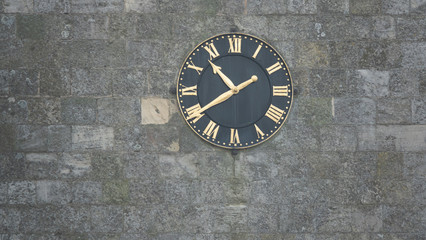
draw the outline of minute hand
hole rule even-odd
[[[252,83],[257,81],[258,79],[258,77],[254,75],[250,79],[236,86],[236,91],[232,89],[220,95],[215,99],[200,109],[194,116],[196,116],[202,113],[212,107],[225,101],[231,97],[233,95],[238,93],[238,92],[246,87]]]
[[[213,71],[214,74],[218,74],[226,85],[231,89],[235,90],[235,85],[233,83],[225,74],[221,72],[221,67],[218,66],[214,64],[209,60],[210,65],[211,64]]]

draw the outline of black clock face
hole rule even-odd
[[[226,148],[239,149],[251,147],[266,141],[278,131],[285,121],[291,107],[293,90],[291,77],[283,58],[266,42],[256,37],[244,34],[231,33],[215,36],[198,45],[186,58],[180,71],[177,82],[177,99],[184,119],[196,134],[205,140],[217,146]]]

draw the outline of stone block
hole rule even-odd
[[[16,150],[23,151],[33,151],[38,152],[43,151],[47,151],[47,147],[48,133],[46,126],[26,125],[18,125],[16,128],[16,132],[17,136],[16,140]]]
[[[10,90],[9,83],[10,83],[9,76],[9,71],[5,70],[0,70],[0,95],[1,97],[5,97],[9,96],[9,88]]]
[[[146,14],[140,15],[135,17],[134,22],[135,26],[133,28],[133,35],[135,39],[158,39],[162,40],[167,39],[171,37],[172,33],[173,20],[171,16],[164,14],[159,15],[155,14]]]
[[[157,154],[143,153],[131,153],[123,155],[123,159],[124,169],[124,177],[132,179],[140,179],[144,180],[155,179],[160,177],[160,171],[161,171],[159,162]]]
[[[358,205],[353,208],[352,211],[353,224],[352,225],[352,231],[357,232],[373,232],[375,233],[383,231],[382,210],[381,206],[367,205]]]
[[[330,62],[329,51],[330,53],[329,47],[326,43],[314,42],[299,42],[295,44],[295,49],[296,54],[295,59],[296,64],[300,67],[315,68],[329,67]]]
[[[297,123],[304,124],[316,126],[332,123],[332,98],[312,98],[302,97],[298,99],[298,116]]]
[[[350,13],[354,14],[365,15],[379,14],[381,10],[381,1],[379,0],[350,0]]]
[[[0,17],[0,39],[9,39],[15,37],[16,35],[15,31],[16,27],[16,20],[15,16],[9,15],[5,15],[1,14]]]
[[[97,1],[77,0],[73,0],[71,3],[71,13],[109,13],[122,12],[124,9],[124,2],[121,0],[101,0]]]
[[[146,13],[154,13],[158,11],[158,5],[157,1],[153,0],[126,0],[124,1],[125,7],[125,11],[127,12]]]
[[[420,70],[419,75],[419,93],[424,96],[425,94],[426,96],[426,70]]]
[[[67,96],[71,94],[71,74],[69,70],[70,69],[62,68],[60,69],[40,69],[40,94],[43,95],[59,97],[60,96]]]
[[[100,202],[101,202],[102,196],[102,184],[98,182],[90,181],[80,181],[82,182],[78,182],[72,187],[73,197],[72,195],[73,203],[80,204],[96,204]]]
[[[23,179],[25,176],[25,170],[26,166],[25,161],[25,155],[20,153],[0,153],[0,180],[4,181],[8,180],[19,179]]]
[[[274,159],[274,155],[270,155],[264,152],[246,152],[241,154],[240,158],[235,159],[235,174],[238,178],[245,179],[248,181],[252,181],[269,179],[273,179],[279,176],[279,163]]]
[[[71,148],[71,126],[59,125],[50,125],[52,126],[48,126],[48,151],[54,152],[58,152],[69,151]]]
[[[123,170],[123,162],[122,155],[118,153],[114,153],[108,152],[102,151],[104,152],[100,152],[94,153],[91,157],[91,163],[92,171],[91,176],[96,179],[113,179],[122,178],[124,173]]]
[[[231,178],[225,182],[225,201],[228,203],[233,204],[237,204],[246,203],[249,201],[251,189],[250,191],[250,183],[243,179],[239,178]]]
[[[303,78],[299,78],[298,86],[303,88],[301,94],[309,96],[317,97],[337,97],[345,95],[348,90],[347,82],[346,77],[346,72],[342,70],[315,70],[310,71],[308,76]],[[320,99],[326,99],[322,98]]]
[[[318,11],[322,13],[339,13],[348,14],[349,12],[349,0],[319,0],[317,4]]]
[[[372,37],[374,38],[383,39],[395,39],[396,35],[396,24],[394,18],[389,16],[382,16],[380,17],[373,17],[373,33]]]
[[[141,205],[152,205],[161,204],[165,202],[165,194],[166,196],[165,189],[165,185],[164,181],[153,179],[150,180],[129,180],[129,195],[131,203]]]
[[[175,86],[176,72],[172,70],[158,70],[152,69],[147,71],[147,91],[149,95],[166,98],[170,98],[171,93],[170,92]],[[172,63],[168,64],[170,69],[171,64],[176,65],[175,69],[180,68],[177,65],[181,63],[181,58]],[[171,100],[172,102],[175,100]],[[183,59],[183,54],[182,57]]]
[[[413,204],[414,196],[414,189],[411,182],[406,181],[397,179],[384,179],[379,182],[380,196],[381,197],[380,201],[385,204],[396,205]]]
[[[383,230],[386,232],[409,232],[413,233],[420,232],[424,232],[425,228],[424,221],[424,216],[422,216],[422,212],[424,212],[424,208],[419,206],[407,205],[401,205],[395,206],[383,205]]]
[[[422,42],[404,42],[406,43],[402,43],[401,50],[403,53],[402,62],[402,66],[408,68],[423,68],[426,64],[426,55],[422,53],[426,52],[426,43]]]
[[[332,206],[339,206],[342,204],[355,204],[359,203],[360,196],[356,194],[358,194],[356,181],[345,179],[339,178],[334,179],[316,179],[314,183],[307,184],[307,190],[312,193],[304,194],[304,195],[299,193],[299,197],[306,195],[309,197],[309,201],[303,200],[302,202],[310,203],[315,202],[317,206],[325,205]]]
[[[393,42],[364,42],[360,41],[354,42],[343,42],[330,43],[330,66],[339,68],[340,67],[364,69],[370,68],[381,69],[389,69],[399,67],[401,62],[401,58],[403,50],[400,49],[399,43]]]
[[[139,67],[162,66],[162,57],[164,53],[165,43],[161,41],[147,40],[142,40],[144,41],[136,42],[133,41],[128,43],[127,49],[128,53],[128,65],[130,66]]]
[[[123,230],[123,210],[121,206],[116,206],[110,205],[112,206],[94,206],[90,208],[92,226],[91,224],[91,231],[105,233],[121,233]]]
[[[312,151],[319,150],[319,143],[320,135],[318,130],[316,127],[296,124],[297,125],[286,125],[278,132],[274,138],[270,140],[268,144],[263,146],[266,150],[270,148],[273,149],[281,149],[281,151],[291,152],[292,151],[302,150],[306,151],[308,150]],[[261,144],[258,148],[262,148]]]
[[[370,39],[372,34],[373,29],[372,22],[372,18],[368,16],[358,16],[354,15],[356,16],[351,16],[347,24],[347,28],[345,32],[346,33],[346,37],[348,40],[359,39],[364,39],[362,40]]]
[[[12,70],[8,71],[2,70],[0,73],[5,83],[8,83],[9,94],[13,96],[14,95],[37,95],[38,93],[39,82],[38,75],[37,71],[33,70],[28,70],[22,69],[24,70]]]
[[[143,125],[148,124],[165,124],[169,122],[174,106],[170,100],[161,98],[156,98],[152,97],[154,98],[142,98],[141,101],[141,111],[142,115],[141,116],[142,120],[141,122]]]
[[[8,202],[8,184],[6,183],[0,183],[0,204],[7,204]]]
[[[221,180],[204,180],[200,181],[195,181],[193,182],[195,185],[193,189],[195,190],[195,199],[193,200],[195,204],[217,204],[224,203],[225,201],[225,190],[226,192],[225,183]]]
[[[199,173],[202,179],[224,179],[233,177],[233,166],[234,162],[233,158],[229,152],[217,152],[213,153],[206,153],[199,156],[198,163]]]
[[[422,125],[392,125],[386,126],[378,125],[376,132],[376,140],[379,150],[402,151],[402,152],[409,151],[424,151],[426,148],[425,140],[426,132],[426,126]]]
[[[377,167],[377,174],[378,178],[385,179],[402,179],[403,175],[403,153],[382,152],[378,154]]]
[[[404,176],[406,179],[417,178],[422,179],[426,177],[426,154],[422,153],[404,153],[404,159],[403,170]]]
[[[377,123],[382,124],[406,124],[411,123],[411,103],[408,99],[394,98],[380,98],[377,103]]]
[[[315,207],[314,212],[315,210],[314,217],[314,224],[317,231],[321,233],[328,232],[351,232],[352,230],[351,226],[352,218],[352,212],[350,207],[342,206],[333,206],[322,205]]]
[[[8,194],[9,204],[35,204],[36,202],[36,186],[33,182],[27,181],[21,181],[17,182],[10,182],[8,185]]]
[[[425,124],[426,122],[426,98],[416,98],[412,100],[412,106],[411,104],[412,112],[412,119],[413,123],[420,124]]]
[[[14,150],[15,146],[16,137],[15,128],[11,125],[1,124],[0,127],[0,152],[11,152]]]
[[[424,17],[412,17],[408,18],[397,18],[396,21],[397,31],[396,31],[398,40],[399,39],[410,40],[420,40],[425,38],[426,36],[426,18]]]
[[[410,2],[408,1],[392,0],[389,0],[382,2],[382,12],[388,14],[393,14],[398,15],[405,14],[409,13],[410,7]]]
[[[389,96],[389,85],[390,73],[387,71],[362,70],[361,70],[354,71],[350,71],[348,79],[350,83],[348,87],[350,94],[356,96],[379,97]]]
[[[373,99],[367,98],[337,98],[332,102],[333,110],[332,109],[335,122],[341,124],[374,124],[376,121],[376,104]]]
[[[165,203],[169,204],[178,205],[184,205],[191,204],[195,202],[196,193],[200,191],[199,186],[196,181],[190,180],[179,180],[165,180]]]
[[[287,10],[286,7],[287,1],[285,0],[274,0],[272,1],[265,2],[259,1],[248,1],[247,4],[245,11],[248,13],[246,14],[254,15],[275,14],[285,14]]]
[[[34,0],[34,12],[39,13],[50,13],[54,12],[58,13],[69,13],[70,11],[70,2],[66,0]]]
[[[62,57],[56,60],[61,64],[67,66],[72,66],[74,71],[73,76],[73,83],[72,87],[74,87],[74,82],[78,83],[90,80],[83,80],[88,77],[97,79],[96,86],[101,89],[91,89],[93,92],[94,90],[101,91],[107,89],[111,92],[110,87],[111,78],[113,79],[117,76],[113,76],[114,70],[111,70],[107,67],[123,67],[127,66],[126,57],[126,44],[124,40],[118,39],[112,40],[87,40],[65,41],[60,43],[59,56]],[[90,69],[90,71],[86,68],[105,68],[103,69]],[[85,93],[84,89],[80,89],[81,93]],[[91,84],[89,82],[85,84]]]
[[[277,51],[278,51],[285,61],[285,62],[290,69],[294,69],[292,68],[294,65],[294,54],[295,54],[294,50],[294,45],[292,42],[288,41],[271,41],[270,43],[274,46]]]
[[[289,0],[288,5],[288,10],[290,13],[303,14],[315,14],[317,11],[317,0]]]
[[[268,20],[266,17],[262,16],[244,16],[236,18],[235,19],[235,24],[241,33],[242,32],[249,34],[254,34],[259,37],[264,38],[268,36]]]
[[[62,116],[62,122],[66,124],[91,124],[95,123],[97,114],[97,106],[96,99],[92,98],[64,98],[61,100]]]
[[[390,95],[400,97],[407,97],[418,96],[421,87],[419,85],[422,78],[420,72],[410,69],[397,69],[390,72],[389,87]]]
[[[36,183],[37,187],[37,201],[38,203],[62,205],[71,203],[72,199],[72,195],[71,188],[68,183],[67,183],[60,181],[39,181]]]
[[[1,123],[5,123],[22,124],[27,123],[28,117],[28,108],[27,101],[22,99],[20,100],[13,97],[11,97],[7,99],[0,99],[0,121]]]
[[[128,233],[138,233],[147,234],[155,232],[155,227],[154,222],[156,217],[156,213],[153,209],[149,208],[142,208],[132,206],[126,207],[123,212],[124,220],[124,231]],[[128,239],[133,239],[132,237]]]
[[[18,15],[17,20],[17,36],[23,39],[33,39],[38,40],[43,39],[43,38],[45,34],[45,20],[42,15]]]
[[[256,205],[248,207],[248,225],[249,231],[259,233],[277,232],[279,227],[279,211],[278,206],[274,205],[266,205],[262,206]]]
[[[128,202],[129,200],[129,182],[126,180],[109,180],[111,181],[104,182],[102,188],[103,201],[109,204],[124,204]]]
[[[26,156],[26,164],[27,166],[25,170],[25,174],[28,178],[33,179],[55,179],[58,175],[58,156],[53,153],[27,153]]]
[[[286,201],[283,197],[285,193],[284,192],[284,188],[281,182],[270,179],[256,181],[250,182],[250,193],[249,202],[256,206],[274,204],[279,204]]]
[[[72,95],[83,96],[108,96],[112,94],[112,90],[111,88],[114,77],[119,77],[115,73],[108,70],[103,70],[93,69],[89,70],[83,69],[73,69],[73,77],[72,81],[73,83],[71,89]]]
[[[356,21],[346,16],[338,15],[327,15],[321,16],[315,18],[314,30],[316,34],[316,39],[333,40],[353,39],[357,39],[362,38],[362,33],[358,33],[363,29],[363,24],[355,24]],[[352,28],[353,25],[357,25],[357,28],[355,27]]]
[[[60,158],[60,159],[58,166],[59,170],[59,175],[64,178],[83,178],[88,177],[92,170],[91,158],[90,154],[86,153],[63,153]]]
[[[347,126],[327,126],[329,127],[324,127],[320,129],[321,141],[322,151],[344,151],[355,152],[357,144],[356,137],[355,128]]]
[[[36,124],[58,124],[61,120],[61,107],[60,100],[56,98],[39,98],[35,99],[28,99],[27,101],[29,113],[28,119],[29,123]]]
[[[33,10],[33,1],[31,0],[4,0],[4,12],[7,13],[31,13]]]
[[[107,125],[130,125],[135,124],[141,122],[140,118],[141,114],[140,113],[141,109],[140,105],[140,100],[132,98],[101,98],[97,100],[98,110],[98,119],[99,123]]]
[[[75,150],[108,150],[113,148],[114,144],[114,133],[113,128],[104,126],[72,126],[72,149]]]
[[[127,69],[122,76],[113,80],[113,95],[116,96],[121,96],[121,97],[125,96],[129,97],[130,96],[140,96],[138,97],[144,96],[148,94],[148,77],[145,71],[141,70],[137,70]]]
[[[198,164],[199,164],[197,155],[193,153],[189,154],[167,155],[163,154],[159,155],[158,160],[158,170],[161,177],[166,178],[176,178],[193,179],[199,176]]]
[[[290,16],[292,17],[284,16],[275,16],[270,18],[268,37],[271,40],[292,40],[301,39],[306,40],[315,39],[317,35],[314,29],[315,24],[313,18],[309,16]]]
[[[411,6],[410,13],[417,14],[424,14],[425,12],[425,4],[424,0],[411,0]]]
[[[314,209],[312,206],[302,205],[295,206],[291,205],[281,205],[279,211],[279,216],[280,224],[279,228],[280,232],[287,233],[305,233],[314,231],[314,221],[313,223],[314,215]]]

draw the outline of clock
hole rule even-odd
[[[292,80],[287,66],[284,60],[270,44],[254,36],[240,33],[228,33],[212,37],[201,43],[192,50],[184,61],[179,73],[177,81],[177,99],[183,118],[189,126],[199,137],[212,144],[223,148],[236,149],[242,149],[255,146],[268,140],[282,127],[289,113],[292,104],[293,94]]]

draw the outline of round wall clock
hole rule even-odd
[[[180,70],[177,82],[177,99],[183,118],[192,130],[203,139],[210,143],[220,147],[234,149],[241,149],[255,146],[271,138],[283,125],[291,108],[293,92],[292,82],[288,68],[284,60],[274,48],[263,40],[250,35],[239,33],[229,33],[212,37],[201,43],[193,49],[185,60]]]

